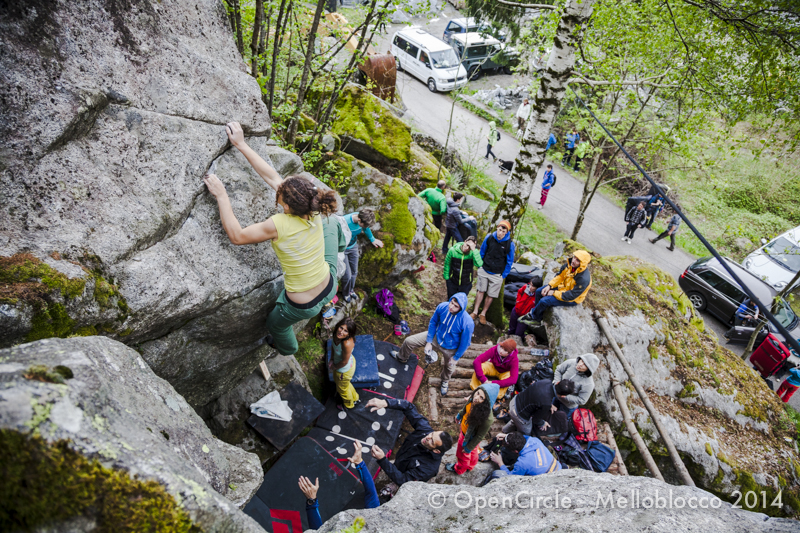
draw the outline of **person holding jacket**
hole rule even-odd
[[[503,462],[502,457],[499,453],[493,452],[489,458],[500,468],[490,475],[487,482],[497,478],[510,475],[533,476],[560,471],[562,467],[558,460],[554,457],[539,438],[522,435],[518,432],[513,432],[507,435],[500,433],[497,438],[505,441],[507,447],[514,451],[519,451],[519,456],[511,471]]]
[[[476,245],[476,238],[472,236],[468,236],[463,243],[458,243],[450,248],[445,259],[443,274],[446,282],[448,300],[452,299],[455,294],[460,292],[468,295],[472,288],[473,284],[473,274],[475,267],[479,268],[484,264]]]
[[[410,481],[426,482],[435,476],[438,472],[443,455],[452,447],[452,436],[447,432],[433,430],[426,418],[418,413],[417,409],[410,401],[388,398],[384,399],[371,398],[365,407],[372,412],[382,409],[395,409],[402,410],[406,419],[414,430],[405,440],[399,449],[393,464],[386,457],[385,452],[377,445],[372,446],[371,453],[390,480],[399,486]]]
[[[427,202],[432,211],[433,222],[437,229],[441,231],[442,225],[442,217],[446,214],[447,208],[447,203],[445,195],[446,183],[444,180],[438,180],[436,188],[428,188],[419,193],[418,196]]]
[[[561,268],[558,274],[547,284],[536,291],[536,304],[529,314],[519,320],[524,323],[534,327],[540,326],[544,312],[551,307],[566,306],[575,306],[583,302],[591,287],[592,283],[591,274],[588,268],[592,256],[584,250],[577,250]]]
[[[566,412],[569,418],[573,411],[588,401],[594,389],[594,381],[592,376],[599,366],[599,359],[594,353],[586,353],[576,358],[567,360],[556,367],[554,374],[553,385],[557,385],[563,380],[569,380],[573,383],[574,393],[564,396],[559,396],[554,399],[551,411],[561,410]]]
[[[439,303],[430,321],[427,332],[421,332],[406,338],[399,351],[390,352],[392,356],[402,363],[407,362],[412,352],[424,346],[427,363],[436,362],[435,350],[443,355],[441,378],[441,395],[446,397],[449,387],[449,382],[458,361],[470,345],[474,328],[474,323],[471,317],[466,313],[467,299],[466,293],[458,292],[447,302]]]
[[[494,419],[492,407],[497,398],[499,387],[493,383],[484,383],[472,393],[466,404],[456,416],[456,421],[460,423],[460,430],[456,453],[457,462],[446,464],[446,469],[459,475],[471,470],[477,465],[480,448],[479,444],[488,433]]]
[[[515,305],[511,312],[509,320],[509,328],[506,334],[521,337],[524,335],[528,325],[519,321],[519,317],[524,317],[535,306],[536,300],[536,290],[542,286],[543,282],[541,277],[537,275],[532,277],[527,284],[519,288],[516,298]]]
[[[555,182],[555,177],[552,164],[548,164],[547,169],[543,176],[542,189],[540,200],[540,204],[537,209],[541,210],[545,204],[548,195],[550,190],[553,186]]]
[[[496,123],[490,120],[489,125],[490,130],[487,136],[487,152],[484,158],[488,160],[489,156],[491,155],[493,159],[493,163],[497,161],[497,156],[493,153],[492,148],[498,141],[499,143],[500,136],[496,128]]]
[[[551,414],[550,409],[556,397],[564,397],[574,394],[575,390],[572,381],[568,379],[562,379],[557,385],[553,385],[551,380],[537,380],[513,397],[509,405],[509,415],[511,419],[502,429],[505,434],[515,430],[527,436],[532,434],[534,429],[533,420],[545,419]]]
[[[477,318],[483,302],[483,311],[480,315],[480,324],[486,324],[486,314],[494,298],[499,295],[504,280],[510,271],[515,257],[515,246],[511,238],[511,225],[506,219],[497,223],[496,231],[487,236],[483,241],[480,252],[484,264],[478,271],[477,292],[474,309],[470,316],[473,320]]]
[[[504,398],[508,387],[516,384],[519,373],[519,361],[516,341],[512,339],[507,339],[491,347],[473,360],[473,373],[470,385],[473,390],[488,382],[496,384],[500,389],[496,395],[498,399]]]
[[[626,214],[625,219],[627,222],[627,228],[625,233],[621,240],[631,244],[631,241],[637,228],[643,228],[647,214],[645,210],[645,202],[641,202],[634,208],[633,208]]]

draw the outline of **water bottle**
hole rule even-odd
[[[545,349],[531,348],[530,353],[531,355],[535,356],[544,357],[548,357],[550,352],[549,353],[549,349]]]

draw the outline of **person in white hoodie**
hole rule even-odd
[[[553,413],[558,410],[566,411],[569,418],[575,409],[585,404],[589,399],[594,389],[593,375],[599,366],[599,359],[594,353],[587,353],[572,359],[566,360],[555,368],[553,384],[558,384],[561,380],[568,379],[574,383],[574,393],[561,397],[555,397],[551,409]]]

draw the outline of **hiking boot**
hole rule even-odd
[[[676,250],[675,249],[675,248],[671,246],[667,248],[667,250],[672,251]]]
[[[457,476],[458,474],[455,470],[455,463],[449,463],[445,465],[445,469],[450,472],[455,473]]]
[[[656,240],[652,238],[651,238],[647,240],[649,240],[649,242],[651,242],[653,244],[657,243],[656,242]]]
[[[440,391],[442,397],[446,396],[448,392],[449,388],[449,382],[444,382],[441,384]]]

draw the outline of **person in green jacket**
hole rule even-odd
[[[473,284],[474,271],[483,266],[483,261],[477,248],[476,239],[474,236],[470,236],[462,243],[457,243],[449,249],[445,259],[444,268],[444,278],[446,282],[448,298],[449,301],[456,293],[461,292],[468,295],[472,288]]]
[[[493,153],[492,148],[500,139],[500,135],[497,131],[495,121],[489,122],[490,131],[487,137],[487,152],[484,159],[488,159],[491,154],[494,162],[499,158]]]
[[[426,201],[432,210],[434,224],[441,232],[442,222],[442,217],[447,213],[447,204],[445,195],[446,183],[444,180],[439,180],[436,188],[428,188],[419,193],[418,196]]]

